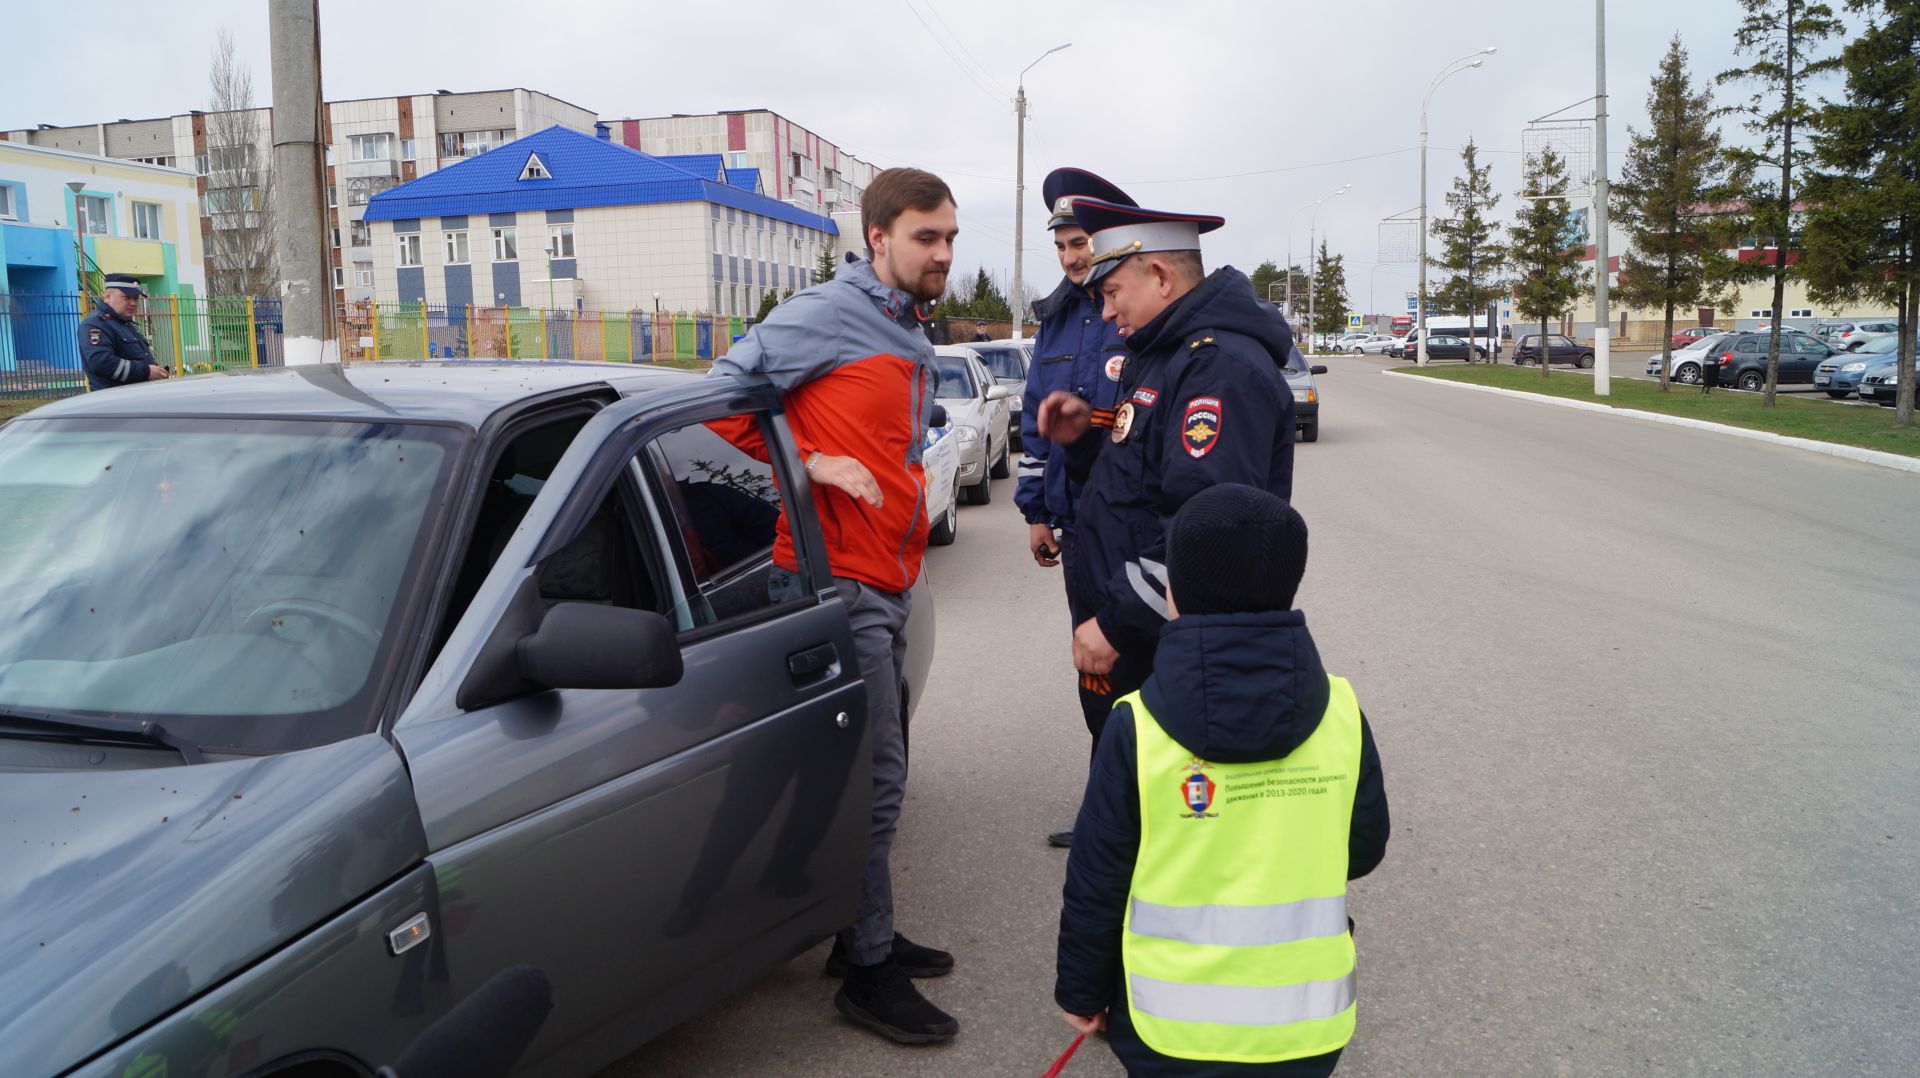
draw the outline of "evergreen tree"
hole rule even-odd
[[[1347,324],[1347,314],[1350,303],[1346,287],[1343,255],[1330,256],[1326,240],[1321,240],[1316,259],[1316,272],[1312,283],[1314,324],[1310,331],[1321,334],[1344,332]]]
[[[1256,296],[1265,302],[1273,294],[1275,302],[1279,302],[1278,292],[1284,289],[1285,273],[1275,262],[1269,259],[1262,262],[1249,276]]]
[[[971,317],[993,321],[1010,321],[1012,316],[1009,300],[983,266],[977,270],[967,305]]]
[[[1815,117],[1810,139],[1818,168],[1808,176],[1804,190],[1808,201],[1805,248],[1800,265],[1814,297],[1825,302],[1868,299],[1892,304],[1898,312],[1898,381],[1895,421],[1898,426],[1912,426],[1914,409],[1915,335],[1920,319],[1920,116],[1910,104],[1920,97],[1920,5],[1909,0],[1854,0],[1849,9],[1867,14],[1867,27],[1841,54],[1847,92],[1840,101],[1824,102]]]
[[[819,257],[814,268],[813,277],[816,284],[835,279],[837,261],[833,247],[831,243],[825,243],[822,247]]]
[[[1451,274],[1432,297],[1438,309],[1467,313],[1470,344],[1476,317],[1507,290],[1499,278],[1506,259],[1506,250],[1497,237],[1502,226],[1488,217],[1500,199],[1493,191],[1490,179],[1491,166],[1478,164],[1476,144],[1470,138],[1461,152],[1464,175],[1456,177],[1444,200],[1454,216],[1433,221],[1432,231],[1441,241],[1441,257],[1429,260],[1431,265]]]
[[[773,290],[768,290],[763,295],[757,312],[753,320],[757,322],[763,322],[777,305],[779,301],[778,293]]]
[[[1574,244],[1568,232],[1567,176],[1563,160],[1548,146],[1540,155],[1526,160],[1521,209],[1510,233],[1509,256],[1516,276],[1513,292],[1516,315],[1539,321],[1542,377],[1550,372],[1548,320],[1562,315],[1590,286],[1592,271],[1581,264],[1581,249]]]
[[[1750,82],[1758,87],[1746,105],[1737,110],[1747,116],[1747,129],[1762,139],[1759,149],[1731,149],[1736,165],[1752,179],[1746,186],[1745,201],[1758,235],[1772,238],[1775,251],[1770,273],[1774,282],[1764,404],[1774,406],[1778,371],[1778,351],[1785,283],[1789,275],[1788,250],[1793,241],[1794,168],[1805,159],[1804,131],[1814,112],[1805,92],[1806,80],[1837,67],[1837,57],[1812,54],[1819,41],[1844,31],[1829,5],[1817,0],[1739,0],[1746,14],[1735,34],[1734,52],[1752,58],[1750,65],[1721,73],[1719,82]],[[1802,143],[1795,143],[1796,130],[1802,132]]]
[[[1628,248],[1622,255],[1615,295],[1628,308],[1663,310],[1664,320],[1660,386],[1666,392],[1676,309],[1704,306],[1731,307],[1735,301],[1731,283],[1745,275],[1743,265],[1727,250],[1737,244],[1738,220],[1726,210],[1738,194],[1739,185],[1711,120],[1714,114],[1710,90],[1695,86],[1687,70],[1687,52],[1676,34],[1652,81],[1647,103],[1649,126],[1645,133],[1629,128],[1629,146],[1621,177],[1611,186],[1610,212],[1628,236]]]

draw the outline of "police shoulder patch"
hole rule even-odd
[[[102,332],[97,328],[89,328],[89,345],[98,345],[102,343]]]
[[[1184,447],[1191,458],[1199,459],[1210,453],[1220,440],[1223,421],[1223,406],[1220,398],[1208,397],[1195,397],[1188,402],[1181,427]]]

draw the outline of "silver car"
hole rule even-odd
[[[0,847],[0,1075],[366,1075],[496,972],[524,962],[545,971],[558,1002],[520,1064],[530,1074],[591,1072],[832,934],[852,920],[868,847],[870,767],[864,688],[806,483],[778,398],[765,387],[637,366],[370,364],[295,368],[140,385],[54,403],[0,429],[0,808],[6,840]],[[916,587],[905,702],[916,702],[933,646],[930,601]],[[798,574],[770,561],[784,509]]]
[[[1007,387],[1012,395],[1009,399],[1009,428],[1012,450],[1023,449],[1020,422],[1028,374],[1032,361],[1033,339],[1027,338],[1020,340],[1000,340],[967,344],[982,361],[997,384]]]
[[[959,455],[959,482],[968,504],[987,504],[991,499],[990,480],[1011,475],[1009,419],[1012,390],[996,382],[971,345],[938,345],[935,361],[939,376],[935,399],[946,410]]]

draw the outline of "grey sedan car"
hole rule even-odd
[[[1010,393],[1009,437],[1011,450],[1023,449],[1020,421],[1028,371],[1031,365],[1033,341],[1028,338],[1020,340],[1000,340],[967,344],[986,366],[997,384],[1007,387]]]
[[[608,1063],[851,921],[869,841],[870,755],[863,686],[807,486],[778,399],[767,388],[640,367],[368,364],[287,369],[135,386],[52,404],[0,430],[0,812],[0,1074],[364,1076],[500,969],[528,963],[548,974],[556,1003],[516,1073],[581,1074]],[[932,605],[917,587],[904,695],[912,706],[932,652]],[[769,555],[784,508],[799,573],[776,569]]]

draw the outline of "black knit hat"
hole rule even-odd
[[[1179,614],[1194,615],[1290,610],[1304,572],[1308,548],[1308,529],[1303,519],[1288,503],[1271,493],[1243,484],[1223,484],[1206,489],[1188,500],[1174,518],[1169,539],[1168,580]]]

